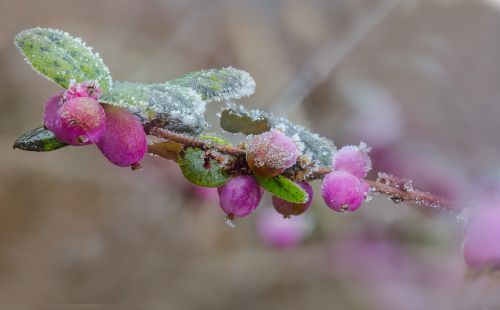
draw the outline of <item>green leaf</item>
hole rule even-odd
[[[275,196],[289,202],[296,203],[303,203],[307,201],[308,197],[307,193],[299,186],[292,181],[288,179],[281,175],[274,177],[266,177],[255,175],[255,177],[261,186]]]
[[[228,146],[232,146],[232,143],[228,140],[215,134],[211,133],[203,133],[197,138],[199,139],[206,142],[210,144],[210,143]]]
[[[253,94],[255,90],[255,82],[248,72],[229,67],[228,68],[204,70],[189,73],[182,77],[174,80],[168,81],[167,84],[191,88],[201,95],[203,100],[212,101],[225,101],[249,96]]]
[[[245,107],[231,103],[227,103],[221,114],[220,122],[222,129],[232,133],[258,134],[271,128],[275,128],[282,131],[296,143],[301,154],[307,156],[313,161],[323,166],[330,166],[333,155],[336,150],[335,144],[329,139],[312,132],[303,126],[295,124],[284,118],[276,116],[271,113],[255,109],[246,109]]]
[[[15,148],[27,151],[44,152],[52,151],[63,147],[68,145],[56,139],[54,135],[51,131],[44,129],[44,127],[39,127],[28,132],[24,134],[16,140],[13,146]]]
[[[206,187],[218,187],[224,185],[229,179],[229,174],[224,171],[222,166],[216,161],[210,158],[208,167],[205,164],[205,153],[203,150],[195,148],[187,148],[178,159],[178,163],[185,178],[193,184]]]
[[[163,158],[176,161],[178,157],[184,146],[180,144],[175,142],[167,141],[161,141],[163,142],[159,142],[153,143],[148,145],[148,153],[154,154]]]
[[[112,79],[109,71],[98,54],[92,52],[91,48],[87,47],[81,39],[72,37],[68,33],[53,29],[45,28],[35,28],[25,30],[16,35],[15,39],[15,43],[25,57],[26,61],[31,65],[33,69],[65,88],[67,88],[73,78],[77,83],[90,80],[97,81],[103,90],[108,89],[112,84]]]
[[[239,113],[231,109],[226,109],[221,112],[220,123],[221,127],[226,131],[232,133],[242,133],[247,135],[252,134],[256,135],[264,132],[270,130],[271,127],[269,121],[265,118],[252,118],[248,115]]]
[[[192,89],[175,85],[163,84],[145,84],[115,81],[113,88],[103,92],[99,100],[100,102],[116,106],[127,108],[136,114],[144,123],[154,124],[155,126],[165,128],[175,132],[179,132],[191,134],[198,134],[207,127],[204,116],[206,102]]]

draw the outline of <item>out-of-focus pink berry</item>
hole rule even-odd
[[[64,95],[64,100],[68,100],[79,97],[88,97],[93,99],[98,100],[101,94],[101,90],[99,86],[96,82],[92,81],[86,81],[81,83],[77,83],[73,81],[69,86]]]
[[[496,266],[500,265],[500,207],[482,207],[468,225],[463,244],[463,251],[466,264],[472,267],[479,267]]]
[[[342,147],[341,149],[336,152],[332,160],[332,170],[346,171],[359,178],[363,178],[367,176],[368,173],[371,169],[371,162],[370,158],[367,153],[370,149],[362,142],[359,146],[355,146],[351,145]]]
[[[52,129],[57,139],[71,145],[84,145],[97,142],[104,134],[106,123],[106,118],[104,110],[100,104],[94,99],[86,97],[78,97],[65,102],[59,107],[54,116]]]
[[[273,129],[254,137],[248,142],[246,156],[247,162],[251,170],[256,174],[263,176],[273,177],[278,175],[295,164],[298,156],[298,151],[297,147],[291,138],[287,137],[284,133],[278,130]]]
[[[108,160],[114,164],[121,167],[134,166],[143,158],[147,150],[147,138],[142,125],[136,116],[127,110],[123,108],[116,107],[108,105],[104,105],[104,109],[106,113],[106,129],[104,134],[100,140],[96,143],[99,149]]]
[[[327,174],[322,183],[321,192],[323,198],[328,207],[339,212],[351,212],[357,210],[365,199],[369,191],[369,185],[363,180],[354,176],[348,172],[342,171],[332,171],[331,173]]]
[[[299,215],[305,212],[310,206],[312,202],[313,196],[313,190],[310,184],[304,181],[297,183],[301,188],[305,190],[308,195],[308,198],[306,202],[301,204],[292,203],[279,198],[275,196],[272,197],[272,201],[273,205],[277,212],[278,212],[287,218],[291,217],[293,215]]]
[[[224,185],[218,188],[219,198],[219,204],[222,209],[230,218],[235,217],[244,217],[252,213],[258,206],[263,195],[263,190],[253,176],[238,176],[231,179]]]
[[[45,104],[44,109],[44,124],[47,129],[51,131],[55,130],[54,129],[54,119],[57,111],[62,104],[63,103],[63,99],[64,91],[61,91],[49,98]]]
[[[301,216],[284,219],[281,215],[268,208],[266,208],[257,213],[257,219],[256,226],[258,234],[265,243],[273,247],[280,248],[286,248],[295,246],[299,244],[312,232],[313,226],[313,222],[309,215],[305,214]]]

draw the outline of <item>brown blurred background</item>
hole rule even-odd
[[[31,71],[13,44],[12,37],[21,30],[36,26],[59,28],[80,37],[99,52],[116,79],[143,82],[164,81],[194,70],[231,66],[249,71],[258,83],[255,95],[242,101],[245,105],[276,111],[334,140],[339,146],[365,141],[372,146],[375,171],[385,171],[412,178],[417,186],[467,203],[474,186],[484,175],[497,175],[500,152],[500,5],[499,1],[449,0],[408,1],[386,0],[245,0],[55,1],[0,0],[0,275],[0,309],[8,309],[190,309],[473,309],[500,306],[498,281],[488,276],[471,277],[467,272],[460,253],[461,223],[454,217],[396,204],[377,196],[354,215],[340,215],[328,210],[317,195],[312,211],[316,227],[302,245],[280,251],[264,244],[255,229],[256,215],[236,222],[236,229],[227,228],[216,200],[198,194],[182,180],[175,164],[151,157],[143,161],[144,171],[135,172],[110,165],[94,146],[66,148],[43,154],[14,151],[11,144],[20,134],[41,124],[44,101],[59,88]],[[220,106],[213,104],[206,115],[213,122]],[[270,207],[268,199],[259,208]]]

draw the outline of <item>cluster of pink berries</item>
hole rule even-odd
[[[358,146],[347,146],[339,150],[333,159],[332,166],[333,171],[326,176],[323,182],[321,190],[322,196],[326,204],[332,209],[339,212],[351,212],[358,209],[369,193],[369,185],[363,180],[371,168],[371,163],[366,145],[362,144]],[[254,137],[247,143],[246,158],[249,167],[255,175],[270,177],[278,176],[296,163],[299,153],[294,141],[279,130],[273,129]],[[254,176],[237,176],[228,181],[225,185],[218,189],[221,207],[230,219],[249,215],[257,208],[263,195],[263,191]],[[286,218],[302,214],[311,206],[313,195],[313,189],[307,181],[296,182],[307,194],[307,201],[303,203],[292,203],[277,197],[272,196],[272,203],[276,210]]]
[[[362,142],[359,146],[346,146],[340,149],[335,155],[332,161],[332,171],[325,176],[321,189],[322,196],[326,204],[332,209],[339,212],[351,212],[357,210],[365,200],[370,190],[370,188],[366,181],[363,180],[371,169],[371,161],[368,155],[369,148]]]
[[[49,98],[45,105],[44,114],[44,124],[47,129],[53,132],[57,139],[70,145],[80,146],[94,143],[108,160],[116,165],[123,167],[131,166],[136,167],[147,151],[147,139],[143,127],[137,117],[125,109],[107,105],[101,105],[98,101],[101,91],[97,84],[93,82],[84,82],[82,83],[72,83],[67,91],[62,91]]]

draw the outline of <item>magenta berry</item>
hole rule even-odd
[[[45,104],[44,111],[44,125],[48,130],[53,131],[54,129],[54,119],[57,111],[62,104],[63,103],[63,99],[64,91],[61,91],[49,98]]]
[[[77,83],[72,81],[67,90],[64,94],[64,99],[69,100],[78,97],[88,97],[93,99],[98,100],[101,94],[101,90],[97,83],[93,81],[86,81],[81,83]]]
[[[257,212],[256,229],[263,242],[272,247],[277,248],[287,248],[299,245],[302,241],[310,235],[314,227],[314,223],[307,213],[305,215],[284,220],[281,215],[278,214],[269,208],[265,208]]]
[[[357,210],[365,199],[369,191],[369,186],[365,181],[354,176],[348,172],[342,171],[334,171],[328,174],[327,174],[322,183],[321,192],[323,198],[328,207],[339,212],[351,212]]]
[[[477,267],[500,266],[500,244],[499,240],[500,234],[500,207],[483,207],[471,221],[467,229],[463,244],[463,253],[466,264],[472,267]]]
[[[142,125],[136,116],[127,110],[123,108],[106,105],[104,107],[106,114],[106,129],[103,136],[96,144],[105,157],[111,162],[116,165],[122,167],[132,166],[133,167],[137,166],[139,161],[143,158],[147,150],[147,138]]]
[[[105,130],[106,118],[104,110],[100,104],[95,99],[84,97],[80,97],[69,100],[63,103],[56,112],[53,121],[53,131],[57,139],[71,145],[83,145],[97,142],[102,136]]]
[[[246,159],[251,170],[256,174],[263,176],[273,177],[278,175],[295,164],[298,156],[298,151],[297,147],[291,138],[287,137],[285,134],[278,130],[273,129],[256,136],[248,142]]]
[[[272,197],[272,201],[273,205],[277,212],[283,215],[283,217],[288,218],[294,215],[299,215],[305,212],[310,206],[312,202],[313,194],[313,190],[310,184],[304,181],[297,183],[301,188],[305,190],[308,195],[308,198],[306,202],[301,204],[293,203],[286,201],[275,196]]]
[[[229,218],[240,217],[245,217],[254,211],[258,206],[263,195],[263,191],[259,184],[253,176],[238,176],[231,179],[224,185],[218,188],[219,198],[219,204],[223,211],[227,214]]]
[[[371,162],[370,158],[367,153],[370,149],[363,143],[361,143],[360,146],[352,146],[354,145],[345,146],[338,150],[333,158],[332,163],[332,170],[346,171],[359,178],[363,178],[367,176],[368,173],[371,169]]]

